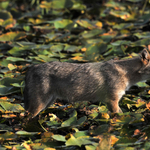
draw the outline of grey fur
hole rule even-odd
[[[140,81],[150,79],[149,63],[145,65],[146,58],[149,62],[149,54],[146,50],[143,50],[141,57],[138,57],[125,60],[111,60],[106,62],[100,63],[101,62],[95,63],[85,63],[81,64],[62,62],[52,62],[35,65],[30,68],[27,72],[25,80],[24,99],[25,109],[33,114],[33,117],[37,115],[41,111],[47,107],[54,102],[54,100],[58,98],[64,100],[68,100],[68,102],[85,101],[99,102],[100,101],[105,102],[108,106],[109,110],[116,113],[122,112],[118,104],[119,100],[125,92],[127,90],[134,84]]]

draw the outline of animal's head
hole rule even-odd
[[[145,48],[141,53],[140,55],[142,63],[142,67],[139,71],[139,73],[150,74],[150,54],[149,53]]]

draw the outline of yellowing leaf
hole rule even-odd
[[[28,150],[33,150],[33,148],[29,145],[27,143],[23,143],[23,146]]]
[[[65,28],[69,29],[67,28],[71,29],[69,28],[73,27],[74,24],[72,20],[66,19],[61,19],[63,20],[60,20],[56,21],[58,20],[54,21],[54,24],[55,28],[58,28],[56,29],[61,28]]]
[[[150,110],[150,102],[149,102],[147,103],[146,104],[146,108]]]
[[[113,145],[119,140],[118,137],[117,139],[115,135],[111,135],[111,145]]]
[[[84,52],[88,49],[84,47],[85,48],[83,48],[80,50]]]
[[[76,22],[81,26],[85,28],[92,29],[96,27],[91,23],[89,21],[83,20],[77,20]]]
[[[103,25],[102,22],[98,21],[96,24],[97,27],[101,29]]]
[[[16,66],[12,64],[8,64],[8,65],[9,70],[13,70],[18,67],[16,67]]]
[[[137,100],[137,104],[134,105],[137,107],[137,108],[145,104],[146,102],[140,99]]]
[[[102,113],[101,116],[103,119],[109,119],[110,117],[108,113]]]
[[[84,59],[82,58],[84,57],[76,56],[72,58],[71,59],[80,61]]]
[[[41,142],[45,143],[49,141],[51,141],[51,136],[55,134],[51,132],[44,132],[41,138],[43,140]]]
[[[0,41],[2,42],[9,41],[13,41],[21,39],[26,37],[26,33],[25,32],[21,32],[17,31],[18,32],[8,32],[4,34],[0,35]]]
[[[138,135],[142,133],[141,132],[139,129],[135,129],[137,130],[134,130],[134,135]]]

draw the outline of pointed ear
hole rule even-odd
[[[141,52],[140,58],[141,56],[141,60],[145,66],[146,65],[147,65],[150,59],[150,55],[148,51],[145,49]]]

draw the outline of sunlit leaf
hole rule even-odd
[[[86,145],[85,148],[87,150],[95,150],[97,146],[90,145]]]
[[[39,59],[37,57],[34,59],[40,60],[41,58],[44,62],[57,61],[57,59],[56,58],[52,58],[44,55],[38,55]]]
[[[51,48],[50,49],[54,52],[59,52],[63,50],[64,46],[60,44],[55,45],[51,46]]]
[[[115,123],[120,124],[128,124],[132,121],[133,121],[134,118],[132,116],[128,115],[127,116],[123,116],[119,119],[117,119],[116,118]]]
[[[109,150],[111,146],[111,136],[107,135],[109,136],[105,135],[107,136],[103,136],[99,144],[96,149],[103,150]]]
[[[135,84],[139,87],[147,87],[148,85],[144,82],[139,82]]]
[[[64,28],[69,29],[74,26],[72,25],[74,24],[72,20],[66,19],[61,19],[63,20],[58,20],[54,21],[54,24],[55,28],[59,29],[57,28]]]
[[[79,3],[81,2],[75,1],[74,2],[74,3],[71,9],[79,10],[83,10],[86,9],[86,5]]]
[[[19,136],[28,136],[26,137],[36,135],[40,133],[38,132],[33,132],[21,131],[17,131],[15,134]]]
[[[85,31],[82,33],[81,34],[83,38],[89,38],[94,37],[105,32],[105,30],[94,29],[90,31]]]
[[[71,136],[66,142],[66,146],[71,146],[72,145],[81,147],[81,145],[87,145],[95,143],[95,142],[90,141],[87,137],[80,137],[76,138],[72,135],[69,136]]]
[[[92,24],[94,23],[92,23],[88,20],[77,20],[76,22],[81,26],[85,28],[92,29],[94,29],[96,27]]]
[[[13,27],[15,22],[14,23],[13,17],[10,12],[6,11],[7,10],[3,11],[1,9],[0,14],[0,25],[6,28],[7,29]]]
[[[106,3],[105,2],[105,6],[115,8],[113,9],[120,10],[126,10],[125,5],[124,7],[122,3],[119,3],[114,1],[110,1]]]
[[[69,0],[60,0],[62,1],[56,0],[52,0],[51,2],[43,1],[42,2],[40,6],[42,8],[47,8],[60,9],[68,8],[72,6],[73,4],[73,2]]]
[[[8,53],[14,56],[21,56],[26,54],[29,48],[30,49],[34,46],[31,45],[29,46],[24,46],[18,47],[14,47],[8,51]]]
[[[70,52],[68,51],[72,52],[76,52],[79,51],[80,47],[72,45],[66,45],[64,49],[64,50]]]
[[[12,83],[11,85],[15,87],[20,87],[20,88],[25,86],[18,83]]]
[[[8,66],[9,70],[13,70],[17,68],[17,67],[12,64],[8,64]]]
[[[65,136],[59,135],[55,135],[57,134],[53,135],[52,134],[52,138],[58,141],[65,142],[66,142]]]
[[[19,104],[13,104],[9,102],[1,102],[0,104],[6,111],[19,112],[24,111],[24,108]]]
[[[112,10],[114,11],[110,11],[110,14],[116,17],[118,17],[122,19],[126,20],[130,19],[131,16],[128,12],[124,11],[117,11],[119,10],[116,11]]]
[[[10,41],[15,41],[26,37],[26,33],[25,32],[21,32],[17,31],[18,32],[8,32],[4,34],[0,35],[0,40],[1,42]]]
[[[100,43],[93,44],[88,47],[87,48],[86,52],[85,53],[85,57],[86,59],[95,61],[99,59],[100,58],[100,54],[104,53],[106,51],[107,45],[105,42],[98,42]]]
[[[93,119],[95,118],[100,114],[96,112],[93,113],[88,116]]]
[[[77,117],[75,116],[72,117],[65,121],[61,124],[61,127],[65,127],[73,125],[75,125],[77,121]]]
[[[121,24],[114,25],[113,28],[116,29],[120,29],[118,30],[129,28],[127,29],[131,29],[135,26],[134,25],[133,23],[119,23]]]
[[[22,58],[12,57],[8,57],[5,59],[13,62],[22,61],[26,61],[26,60]]]
[[[6,9],[8,7],[9,3],[9,1],[2,1],[0,4],[0,8]]]
[[[3,134],[0,134],[0,137],[4,139],[4,140],[8,140],[8,141],[12,140],[16,140],[17,136],[12,132],[7,132]]]
[[[77,138],[83,136],[88,136],[88,131],[79,131],[75,133],[74,136],[75,137]]]

